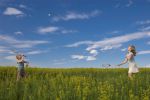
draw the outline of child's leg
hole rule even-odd
[[[132,78],[132,73],[128,73],[128,77],[131,78]]]
[[[18,71],[17,74],[17,81],[20,80],[20,71]]]
[[[24,76],[24,69],[21,69],[20,72],[20,77],[23,78]]]

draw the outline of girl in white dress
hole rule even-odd
[[[138,73],[139,71],[139,70],[135,62],[134,58],[136,55],[136,51],[135,46],[132,45],[128,47],[128,52],[126,56],[124,61],[120,64],[117,66],[120,66],[127,63],[127,61],[129,65],[128,76],[130,78],[132,78],[132,74],[134,73]]]

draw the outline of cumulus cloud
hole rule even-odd
[[[87,56],[86,60],[88,61],[92,61],[96,60],[96,57],[92,56]]]
[[[81,60],[86,58],[86,56],[80,55],[72,55],[71,57],[72,59],[76,59]]]
[[[97,56],[98,55],[98,51],[96,50],[91,50],[88,52],[94,56]]]
[[[21,10],[11,7],[10,7],[6,8],[6,10],[2,13],[5,15],[10,15],[8,16],[14,15],[19,16],[23,16],[24,14]]]
[[[96,60],[96,57],[94,56],[90,56],[78,55],[72,55],[71,58],[74,59],[81,60],[92,61]]]
[[[95,10],[89,13],[79,13],[73,12],[69,12],[65,15],[61,16],[63,15],[59,16],[57,16],[53,17],[53,21],[57,21],[64,20],[65,21],[72,20],[81,19],[79,20],[86,19],[90,19],[88,18],[94,17],[100,14],[101,12],[102,11]]]

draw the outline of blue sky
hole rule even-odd
[[[150,15],[149,11],[150,7],[150,0],[43,0],[0,0],[0,65],[16,65],[15,59],[15,55],[13,51],[16,51],[27,55],[27,59],[30,63],[31,66],[48,67],[99,67],[103,64],[109,64],[114,65],[118,64],[123,60],[126,53],[127,53],[126,48],[131,44],[135,45],[137,49],[138,54],[136,57],[136,61],[139,66],[146,66],[150,65],[149,61],[150,57]]]

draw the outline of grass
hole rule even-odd
[[[16,71],[17,71],[15,67],[0,67],[0,100],[149,100],[150,98],[150,69],[146,68],[140,69],[140,73],[139,73],[135,75],[134,76],[133,80],[128,79],[127,75],[128,69],[123,68],[111,69],[86,68],[76,68],[64,69],[32,68],[27,68],[26,71],[28,75],[28,77],[17,82],[16,79]]]

